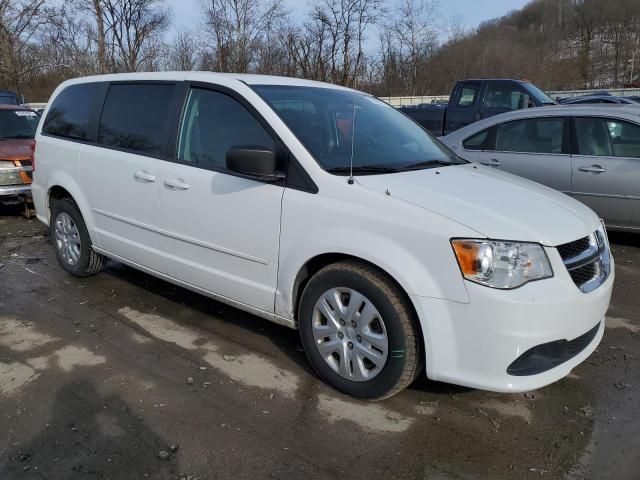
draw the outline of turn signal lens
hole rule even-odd
[[[544,249],[539,244],[531,243],[470,239],[456,239],[451,242],[463,276],[468,280],[494,288],[503,289],[509,289],[518,287],[530,281],[554,276],[551,267]]]

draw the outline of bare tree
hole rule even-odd
[[[356,86],[359,76],[363,76],[363,69],[366,64],[365,59],[364,44],[368,28],[377,22],[385,11],[382,0],[320,0],[312,6],[311,20],[316,24],[314,30],[323,32],[326,48],[326,53],[330,68],[331,81],[343,85]]]
[[[38,54],[37,33],[46,23],[50,21],[53,14],[45,5],[45,0],[0,0],[0,81],[21,92],[24,76],[42,67],[43,63]]]
[[[167,68],[171,70],[186,71],[195,70],[200,52],[200,46],[194,33],[188,30],[182,30],[177,32],[173,42],[169,45],[168,60]]]
[[[286,13],[278,0],[203,0],[202,6],[205,14],[205,27],[211,39],[216,59],[216,68],[223,72],[248,72],[256,61],[256,52],[274,26]]]
[[[438,45],[438,2],[431,0],[402,0],[398,8],[383,27],[383,35],[385,52],[384,54],[390,63],[383,65],[384,69],[396,69],[395,76],[403,84],[402,89],[403,93],[414,95],[425,89],[424,80],[424,69],[428,60]]]
[[[107,45],[111,45],[113,50],[116,69],[131,72],[138,71],[144,66],[153,69],[160,47],[161,37],[170,24],[170,12],[166,7],[163,0],[100,0],[102,4],[102,10],[104,18],[105,34],[107,38]]]

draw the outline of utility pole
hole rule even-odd
[[[635,53],[635,49],[632,55],[631,64],[630,80],[629,83],[631,85],[633,82],[634,67],[636,51]]]

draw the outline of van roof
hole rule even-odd
[[[63,84],[115,81],[126,81],[131,80],[142,81],[146,80],[153,81],[169,80],[176,81],[190,80],[199,81],[209,81],[214,82],[220,79],[233,79],[248,85],[280,85],[303,86],[349,90],[348,88],[328,83],[289,77],[252,74],[230,73],[221,73],[205,71],[174,71],[172,72],[143,72],[133,73],[111,74],[93,76],[81,77],[69,80]]]

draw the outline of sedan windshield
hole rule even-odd
[[[0,109],[0,139],[27,139],[34,138],[40,117],[34,112],[30,110],[6,109]]]
[[[253,86],[254,90],[268,103],[325,170],[338,175],[349,175],[352,160],[354,174],[378,174],[437,167],[466,163],[410,119],[389,105],[371,96],[357,92],[327,88],[291,86]]]

